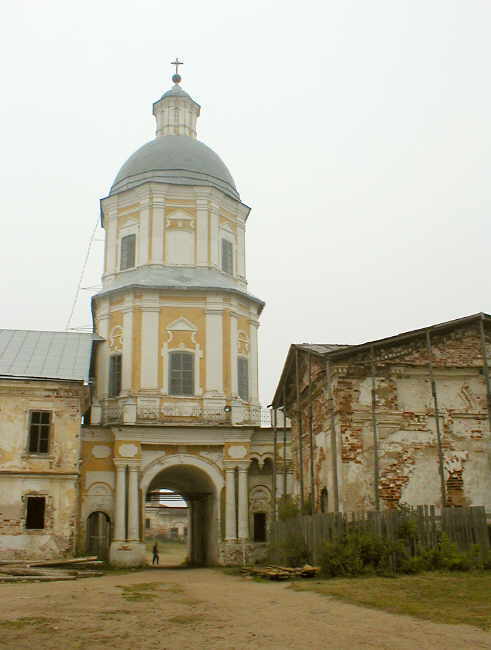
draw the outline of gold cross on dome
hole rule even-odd
[[[171,65],[175,65],[176,67],[176,74],[179,74],[179,70],[178,69],[180,65],[183,65],[183,62],[179,61],[179,58],[177,57],[176,56],[176,60],[172,62],[171,61]]]

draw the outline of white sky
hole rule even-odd
[[[171,59],[183,58],[183,86],[202,106],[197,135],[223,158],[235,179],[243,202],[253,207],[248,224],[247,251],[249,290],[267,302],[260,332],[260,379],[263,404],[269,404],[290,342],[358,343],[480,311],[490,311],[489,282],[491,93],[489,80],[491,3],[487,0],[353,0],[289,2],[269,0],[186,2],[108,0],[88,1],[17,0],[3,4],[0,49],[3,64],[0,107],[3,208],[1,214],[2,315],[0,327],[64,330],[91,232],[98,217],[98,199],[106,195],[117,171],[132,152],[155,135],[151,105],[171,84]],[[104,244],[96,241],[82,286],[98,285]],[[72,325],[90,325],[89,292],[83,292]]]

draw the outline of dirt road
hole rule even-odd
[[[246,648],[277,649],[295,648],[313,650],[331,648],[336,650],[369,648],[386,649],[448,650],[491,649],[491,634],[466,626],[447,626],[361,608],[313,593],[297,593],[283,583],[259,583],[240,577],[228,576],[215,569],[149,569],[142,572],[67,582],[0,585],[0,648],[12,650],[36,649],[89,650],[116,648],[121,650],[178,649],[242,650]]]

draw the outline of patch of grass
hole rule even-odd
[[[166,620],[171,623],[182,624],[189,624],[196,623],[200,621],[201,617],[196,615],[191,616],[179,615],[175,615],[177,616],[170,617]]]
[[[22,629],[29,626],[37,626],[39,632],[47,632],[53,629],[51,626],[56,620],[45,617],[22,617],[17,619],[0,621],[0,626],[4,629]]]
[[[183,593],[184,589],[179,584],[175,583],[167,583],[160,586],[164,589],[166,593],[180,594]]]
[[[440,623],[473,625],[485,630],[491,629],[491,572],[475,573],[454,572],[447,574],[434,572],[410,576],[401,576],[390,578],[377,577],[337,578],[313,582],[294,582],[289,587],[298,591],[314,591],[324,595],[338,598],[351,603],[375,608],[398,614],[404,614]]]
[[[157,594],[151,593],[160,588],[161,584],[159,583],[138,583],[133,585],[117,585],[122,591],[122,595],[126,600],[131,601],[151,600],[157,597]]]

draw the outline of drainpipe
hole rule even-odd
[[[312,394],[313,390],[312,385],[312,355],[309,350],[308,357],[309,387],[309,434],[310,456],[310,482],[311,492],[310,496],[311,502],[311,514],[313,515],[315,511],[315,493],[314,470],[314,453],[313,430],[313,401]]]
[[[484,321],[484,314],[481,313],[480,322],[480,329],[481,349],[483,360],[483,372],[486,386],[487,402],[487,406],[489,426],[489,430],[491,431],[491,389],[489,373],[489,366],[487,358],[487,354],[485,334]]]
[[[446,494],[444,478],[444,464],[443,457],[442,440],[440,428],[440,423],[436,385],[434,377],[432,357],[433,357],[430,331],[429,327],[426,331],[426,339],[428,358],[428,367],[434,406],[437,441],[439,468],[442,504],[442,508],[446,506]]]
[[[375,355],[374,346],[372,345],[370,349],[371,359],[371,406],[372,426],[373,442],[374,464],[374,487],[375,507],[378,512],[380,509],[379,484],[379,454],[378,437],[376,411],[376,376]]]
[[[300,400],[300,382],[299,359],[299,351],[297,347],[295,350],[296,376],[296,387],[297,409],[297,423],[299,447],[300,491],[300,498],[301,514],[304,514],[304,487],[303,464],[303,431],[302,412]]]
[[[332,372],[331,363],[328,359],[326,362],[326,384],[328,404],[328,408],[330,415],[331,437],[331,444],[332,466],[334,490],[334,506],[335,512],[339,512],[340,508],[339,500],[338,470],[337,453],[337,440],[333,393],[332,388]]]

